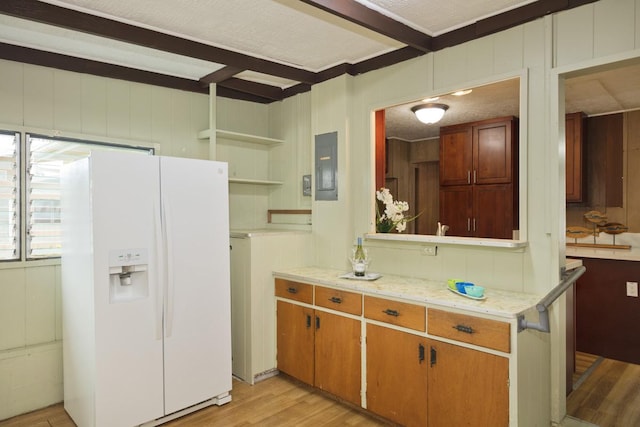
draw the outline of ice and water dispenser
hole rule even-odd
[[[110,303],[124,302],[147,297],[149,293],[148,272],[148,252],[146,248],[129,249],[113,250],[109,252],[109,269]]]

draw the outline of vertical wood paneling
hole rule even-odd
[[[130,138],[130,87],[130,83],[118,80],[107,80],[107,129],[106,133],[108,137]]]
[[[41,67],[24,67],[24,84],[23,88],[24,98],[24,125],[47,129],[53,129],[53,111],[54,107],[53,96],[53,69]]]
[[[24,100],[23,96],[24,66],[15,62],[0,60],[0,68],[2,71],[2,78],[0,78],[0,93],[2,97],[2,102],[0,102],[0,122],[8,124],[13,124],[22,125],[24,116]]]
[[[468,54],[468,60],[470,77],[473,79],[485,78],[492,75],[494,70],[494,56],[497,54],[494,51],[494,41],[492,37],[483,37],[469,43]]]
[[[594,56],[599,57],[634,49],[635,41],[635,30],[634,26],[635,22],[635,0],[604,0],[594,4]]]
[[[0,270],[0,298],[0,351],[17,347],[21,347],[25,345],[25,307],[26,303],[25,294],[25,269],[20,268],[16,269],[6,269]]]
[[[25,269],[26,279],[26,344],[29,345],[53,341],[55,337],[55,266],[45,266],[43,267],[33,267]]]
[[[130,138],[136,140],[147,141],[152,142],[152,86],[148,85],[140,85],[132,84],[130,91],[130,130]]]
[[[78,132],[82,132],[82,87],[78,83],[78,74],[55,70],[54,75],[54,129],[63,131]]]
[[[194,145],[193,153],[193,157],[204,159],[209,159],[209,145],[207,140],[201,140],[197,139],[197,132],[209,128],[209,114],[208,110],[209,106],[209,102],[208,95],[194,94],[189,94],[190,107],[191,114],[189,120],[189,137]]]
[[[62,340],[62,300],[61,277],[61,266],[57,265],[59,266],[55,266],[55,337],[56,341]]]
[[[522,69],[524,51],[523,50],[523,40],[524,30],[523,26],[519,26],[496,34],[492,37],[493,41],[493,49],[494,74],[501,74]],[[469,70],[474,68],[473,64],[469,64]]]
[[[584,6],[560,13],[555,16],[555,52],[556,56],[555,61],[557,66],[561,66],[589,59],[593,56],[594,22],[593,11],[594,7],[592,3]]]
[[[451,48],[447,48],[434,53],[434,68],[433,83],[434,89],[441,88],[450,88],[461,83],[466,81],[468,62],[467,50],[469,47],[468,43]]]
[[[640,49],[640,0],[636,0],[635,5],[635,49]]]
[[[81,118],[82,116],[82,132],[89,135],[106,135],[107,125],[107,79],[86,75],[81,75],[82,105]]]
[[[172,122],[171,131],[171,138],[172,152],[174,156],[185,157],[193,157],[194,145],[194,140],[193,135],[188,126],[190,123],[190,104],[187,92],[173,92],[171,99],[171,118]]]
[[[162,144],[159,154],[164,155],[172,155],[171,143],[171,95],[169,90],[158,87],[152,87],[152,114],[151,118],[152,122],[152,138],[153,142]]]

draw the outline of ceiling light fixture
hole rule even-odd
[[[426,124],[433,124],[438,122],[443,116],[446,110],[449,108],[448,105],[436,103],[429,103],[417,105],[411,108],[411,110],[416,116],[420,121]]]

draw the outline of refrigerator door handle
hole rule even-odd
[[[164,290],[164,279],[165,275],[163,270],[164,262],[163,229],[160,204],[159,199],[156,198],[153,211],[155,241],[154,244],[156,273],[157,277],[155,290],[156,294],[155,309],[155,335],[157,341],[162,340],[163,336]]]
[[[171,230],[171,213],[170,204],[167,196],[163,194],[162,197],[162,207],[164,222],[163,220],[164,242],[166,254],[166,276],[164,281],[165,301],[166,310],[165,333],[165,337],[171,337],[172,333],[174,304],[174,291],[173,268],[173,246]]]

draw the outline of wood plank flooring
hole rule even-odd
[[[567,414],[574,417],[597,425],[601,427],[631,427],[640,426],[640,366],[609,359],[603,359],[578,388],[569,395],[567,401]]]
[[[237,380],[233,380],[232,402],[222,406],[212,406],[162,425],[169,427],[197,427],[214,426],[218,427],[275,426],[327,426],[351,426],[355,427],[386,426],[393,425],[363,412],[340,403],[317,391],[291,380],[284,376],[276,376],[257,383],[253,386]],[[75,425],[65,411],[62,404],[59,404],[0,422],[0,427],[74,427]]]

